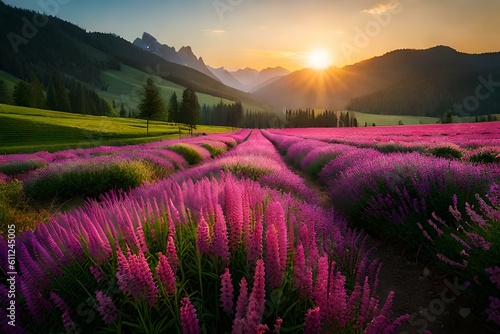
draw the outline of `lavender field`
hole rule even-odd
[[[430,333],[430,329],[414,325],[412,308],[400,314],[392,311],[399,294],[380,292],[379,274],[385,268],[367,243],[368,236],[407,250],[411,257],[417,256],[443,275],[452,275],[467,287],[461,297],[468,302],[483,332],[500,330],[500,123],[490,123],[346,129],[291,129],[241,130],[235,133],[120,147],[104,147],[0,156],[0,197],[6,204],[0,207],[0,305],[0,316],[7,320],[14,310],[15,327],[2,320],[2,333],[43,333],[401,333],[411,327],[418,332]],[[20,188],[26,202],[42,205],[82,198],[80,203],[33,224],[21,224],[9,201],[9,189]]]

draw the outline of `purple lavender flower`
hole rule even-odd
[[[160,280],[164,286],[167,293],[172,295],[175,294],[176,288],[176,280],[175,275],[172,269],[166,256],[159,252],[158,255],[159,262],[156,268],[156,272]]]
[[[304,334],[317,334],[322,332],[322,328],[321,317],[320,309],[321,308],[317,307],[313,309],[308,309],[305,320]]]
[[[220,302],[223,309],[226,313],[231,313],[233,309],[234,304],[233,300],[234,296],[233,295],[234,289],[232,283],[231,276],[229,268],[225,268],[225,272],[221,276],[221,289]]]
[[[119,312],[112,300],[112,299],[101,291],[96,291],[96,297],[98,304],[97,308],[100,315],[105,324],[111,324],[115,322],[118,318]]]
[[[62,315],[62,319],[63,325],[66,330],[69,330],[73,325],[73,321],[71,318],[70,313],[70,309],[68,306],[61,297],[58,296],[55,292],[51,291],[50,294],[50,298],[53,302],[57,308],[58,308],[63,312]]]

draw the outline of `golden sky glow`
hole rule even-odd
[[[201,56],[208,65],[215,67],[223,66],[231,70],[250,66],[259,70],[267,67],[282,66],[291,70],[297,70],[308,66],[308,53],[315,49],[321,49],[330,54],[333,66],[342,66],[380,55],[392,50],[404,48],[423,49],[439,45],[446,45],[466,53],[478,53],[500,51],[499,23],[500,0],[368,0],[345,1],[337,0],[114,0],[73,0],[59,6],[56,15],[91,31],[113,32],[131,41],[146,31],[157,37],[160,42],[179,48],[189,44],[197,56]],[[5,3],[41,11],[39,1],[4,0]]]

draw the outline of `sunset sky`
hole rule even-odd
[[[448,45],[462,52],[473,53],[500,51],[500,21],[500,0],[402,0],[396,1],[358,0],[354,1],[342,0],[40,0],[3,0],[7,4],[49,13],[76,24],[90,31],[113,32],[132,42],[146,31],[157,37],[160,42],[179,48],[189,44],[197,56],[201,56],[208,65],[215,67],[223,66],[230,70],[246,67],[261,68],[280,66],[293,70],[311,66],[309,54],[315,50],[329,55],[331,65],[343,66],[396,49],[405,48],[423,49],[438,45]],[[42,8],[40,3],[52,3],[49,10]]]

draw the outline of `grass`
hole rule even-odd
[[[380,126],[399,125],[400,120],[404,125],[425,124],[436,124],[439,119],[434,117],[411,116],[405,115],[381,115],[364,113],[355,111],[357,112],[353,112],[357,120],[360,127],[364,126],[366,121],[368,126],[372,126],[374,122],[376,126]]]
[[[120,145],[135,144],[159,140],[179,138],[179,125],[163,122],[150,122],[150,135],[146,136],[146,124],[144,120],[124,118],[103,117],[60,112],[0,104],[0,154],[21,153],[30,153],[38,151],[47,151],[52,152],[72,148],[83,148],[104,145]],[[196,130],[201,133],[209,133],[230,132],[234,130],[228,127],[205,126],[199,125]],[[181,133],[188,134],[187,129],[181,129]]]

